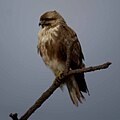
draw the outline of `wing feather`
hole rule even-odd
[[[75,64],[76,67],[74,69],[77,67],[80,67],[82,65],[82,61],[84,58],[82,51],[81,46],[78,39],[76,34],[70,27],[66,26],[60,26],[60,30],[58,31],[61,31],[58,36],[58,38],[61,43],[61,53],[64,57],[65,59],[67,55],[66,56],[67,52],[66,54],[67,50],[67,47],[71,41],[75,41],[73,46],[71,52],[70,58],[72,63]],[[75,67],[73,66],[75,65],[71,66],[71,67]]]
[[[71,41],[74,41],[74,44],[72,48],[70,58],[71,62],[70,65],[71,69],[76,69],[84,67],[84,62],[83,64],[84,57],[81,46],[76,34],[70,27],[66,26],[61,26],[60,30],[61,32],[60,36],[57,36],[62,39],[60,41],[63,43],[62,46],[61,45],[63,51],[61,51],[62,55],[66,57],[67,59],[66,55],[67,57],[67,47]],[[76,74],[75,77],[77,83],[79,87],[79,90],[83,92],[88,92],[89,95],[89,93],[86,82],[85,81],[84,77],[84,73],[81,74]]]

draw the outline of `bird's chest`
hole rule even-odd
[[[59,44],[57,40],[57,29],[49,29],[51,30],[43,31],[40,35],[40,39],[41,37],[40,42],[40,49],[43,61],[44,61],[46,65],[47,65],[54,71],[56,71],[60,69],[60,71],[63,67],[63,64],[62,66],[58,58],[58,53],[59,55],[58,51],[59,47],[58,49]]]
[[[55,31],[51,30],[45,30],[47,31],[43,31],[41,34],[40,39],[41,37],[40,42],[40,49],[42,56],[42,57],[45,62],[46,63],[55,58],[55,53],[56,55],[55,48],[56,44],[57,44],[55,40],[55,33],[56,35]]]
[[[41,43],[40,49],[42,56],[43,59],[46,64],[48,65],[50,61],[54,59],[55,57],[54,44],[54,42],[51,38],[51,36],[45,35],[44,35],[41,40],[41,41],[40,45]]]

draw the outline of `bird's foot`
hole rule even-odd
[[[53,80],[53,84],[62,83],[62,80],[65,76],[63,71],[57,71],[55,74],[55,75],[57,79],[54,81]]]
[[[65,76],[63,71],[57,71],[56,76],[58,79],[63,79]]]

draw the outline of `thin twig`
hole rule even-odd
[[[71,75],[72,74],[76,74],[84,72],[84,73],[89,72],[95,71],[108,68],[109,66],[109,65],[113,64],[110,62],[106,62],[106,63],[92,67],[93,66],[84,68],[72,70],[68,72],[67,76]]]
[[[12,113],[8,116],[10,117],[14,120],[18,120],[18,114],[16,113],[12,114]]]

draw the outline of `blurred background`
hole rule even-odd
[[[75,30],[77,34],[82,45],[83,52],[85,57],[85,62],[86,66],[91,66],[101,64],[108,61],[112,62],[112,65],[108,69],[90,73],[86,73],[86,79],[90,92],[90,96],[86,95],[86,100],[83,104],[79,104],[78,108],[73,105],[68,95],[66,87],[63,93],[59,88],[54,93],[28,120],[62,120],[68,120],[120,120],[120,107],[119,103],[120,99],[120,81],[119,77],[120,73],[119,67],[120,57],[120,5],[120,0],[64,0],[44,0],[46,1],[38,0],[0,0],[0,120],[10,120],[9,115],[11,113],[17,112],[20,118],[24,113],[51,84],[54,80],[54,76],[50,69],[47,68],[40,57],[37,53],[37,34],[40,29],[38,25],[40,15],[47,11],[51,10],[55,10],[59,12],[65,19],[68,25]]]

